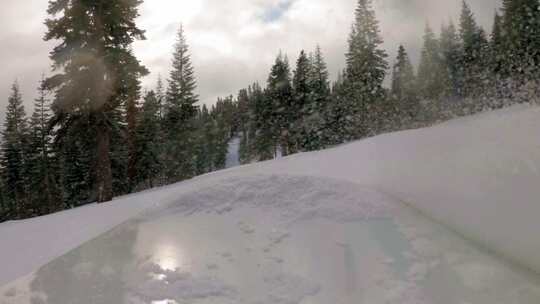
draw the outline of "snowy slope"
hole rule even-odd
[[[540,276],[515,267],[477,248],[451,231],[432,222],[412,209],[377,191],[339,180],[301,176],[269,175],[247,175],[205,179],[197,182],[197,188],[177,196],[174,202],[144,213],[89,242],[17,281],[0,288],[0,304],[66,303],[97,304],[119,303],[134,304],[142,303],[193,304],[206,303],[267,304],[387,303],[392,304],[483,304],[504,303],[537,304],[540,300]]]
[[[431,128],[389,134],[354,143],[331,150],[290,157],[281,161],[248,168],[252,172],[268,172],[330,177],[350,181],[377,189],[394,196],[411,205],[469,238],[540,273],[540,238],[534,235],[540,230],[540,138],[540,108],[526,105],[454,120]]]
[[[431,128],[389,134],[324,151],[297,155],[279,160],[234,168],[161,189],[117,199],[114,203],[99,206],[95,205],[27,221],[0,224],[0,240],[2,244],[0,251],[0,286],[30,272],[146,209],[155,207],[159,210],[178,203],[178,197],[217,185],[230,178],[244,178],[248,180],[254,176],[267,175],[281,176],[285,175],[346,181],[363,189],[385,194],[393,204],[404,201],[466,236],[528,267],[540,271],[540,239],[533,234],[540,230],[540,186],[539,166],[540,162],[540,108],[519,106],[512,108],[453,121]],[[273,282],[296,282],[309,291],[316,289],[292,278],[268,278]],[[479,268],[477,274],[490,276],[490,268]],[[224,212],[235,208],[224,205],[217,208]],[[339,213],[340,207],[327,211],[332,214]],[[346,196],[355,192],[342,191]],[[277,284],[278,290],[287,287]],[[206,210],[207,206],[201,206],[199,210]],[[265,191],[259,186],[256,191]],[[355,195],[368,195],[364,192]]]

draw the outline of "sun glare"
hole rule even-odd
[[[166,244],[161,244],[156,248],[154,258],[155,258],[155,262],[162,270],[167,271],[173,271],[180,270],[185,271],[187,266],[184,253],[182,250],[173,244],[164,243]]]

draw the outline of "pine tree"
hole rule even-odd
[[[486,35],[483,29],[479,27],[471,10],[466,1],[463,1],[462,7],[462,11],[460,19],[460,35],[463,46],[463,53],[460,61],[463,71],[463,85],[462,90],[463,96],[468,97],[472,96],[477,98],[478,92],[482,91],[481,87],[486,76],[485,71],[485,62],[487,47],[487,40]]]
[[[255,83],[250,87],[249,91],[252,120],[250,128],[250,138],[252,138],[251,142],[248,148],[250,152],[246,161],[256,160],[260,161],[272,159],[275,155],[276,139],[273,128],[275,124],[272,121],[273,110],[271,101],[267,90],[263,90],[259,83]]]
[[[250,94],[248,89],[243,89],[239,91],[237,99],[237,108],[239,123],[240,125],[239,130],[240,136],[239,159],[240,163],[245,163],[249,161],[251,157],[250,145],[254,139],[250,130],[252,127],[251,123],[252,117],[252,111],[250,99]]]
[[[324,128],[325,145],[334,145],[339,144],[351,139],[351,132],[345,132],[346,128],[349,127],[352,120],[348,109],[349,101],[347,97],[348,92],[345,86],[345,70],[338,73],[336,81],[332,83],[331,94],[330,96],[331,102],[327,105],[326,110]]]
[[[491,62],[491,69],[494,74],[499,75],[503,68],[505,53],[505,43],[503,33],[503,22],[502,18],[497,11],[495,14],[491,37],[490,38],[490,44],[491,56],[490,54]]]
[[[198,97],[195,92],[197,86],[189,52],[189,48],[184,33],[183,27],[181,25],[177,35],[177,40],[174,50],[173,56],[172,71],[170,72],[169,85],[167,90],[166,111],[163,124],[166,132],[166,148],[167,178],[172,182],[194,177],[194,164],[192,158],[195,141],[194,137],[195,129],[195,119],[197,112],[197,107]]]
[[[228,110],[232,103],[232,96],[218,102],[210,115],[214,118],[214,132],[213,136],[214,138],[212,158],[212,166],[214,170],[224,169],[226,165],[226,159],[228,151],[228,145],[230,138],[230,132],[231,122]]]
[[[266,100],[263,111],[263,119],[261,128],[262,132],[260,136],[264,136],[265,146],[273,146],[274,154],[276,156],[278,145],[283,155],[289,155],[289,149],[292,145],[292,138],[290,132],[291,122],[294,116],[291,112],[291,108],[293,96],[291,81],[291,73],[287,57],[280,53],[277,57],[269,75],[266,94]],[[270,155],[265,155],[265,158]]]
[[[126,128],[126,142],[128,158],[126,172],[128,182],[125,189],[116,189],[120,193],[124,192],[128,193],[132,191],[137,182],[137,170],[136,165],[138,161],[137,133],[139,114],[139,104],[141,85],[139,77],[149,74],[147,70],[141,68],[138,62],[129,62],[120,75],[121,79],[121,97],[124,101]],[[121,162],[123,160],[118,158],[117,162]],[[118,143],[123,147],[122,141]],[[133,55],[129,59],[134,60]],[[120,123],[123,119],[120,116]],[[116,137],[116,139],[120,139],[120,137]],[[113,149],[115,146],[113,143]]]
[[[92,169],[95,162],[95,155],[93,148],[96,144],[96,135],[91,123],[88,119],[81,118],[76,120],[68,127],[59,129],[53,146],[54,153],[58,156],[59,169],[63,203],[66,207],[71,208],[93,202],[94,185],[96,177]]]
[[[516,80],[521,81],[528,79],[534,79],[538,76],[540,60],[540,11],[538,8],[540,4],[538,0],[503,0],[503,6],[502,10],[504,14],[502,18],[502,30],[505,42],[504,67],[504,75],[506,78],[510,77]]]
[[[489,43],[489,53],[487,61],[487,70],[489,71],[488,84],[490,89],[486,90],[486,94],[491,102],[491,107],[496,108],[503,107],[504,99],[511,96],[511,88],[509,91],[506,85],[507,74],[505,72],[507,67],[505,65],[506,59],[506,41],[503,30],[503,20],[501,15],[496,11],[494,19],[492,30]]]
[[[197,137],[197,142],[195,150],[196,158],[195,163],[195,167],[197,174],[202,174],[210,172],[214,170],[213,163],[213,158],[215,146],[215,125],[213,120],[206,105],[204,103],[200,112],[199,110],[197,121],[197,128],[198,132]]]
[[[391,98],[394,102],[397,119],[396,123],[398,123],[402,126],[417,120],[420,109],[418,101],[416,85],[416,79],[413,66],[407,53],[403,45],[399,45],[398,54],[393,68],[393,72],[391,92]]]
[[[162,77],[161,75],[158,75],[158,78],[155,92],[157,101],[158,103],[158,116],[160,120],[161,121],[162,121],[165,115],[165,107],[166,101],[167,95],[166,97],[165,89]]]
[[[0,222],[2,222],[6,221],[10,219],[10,211],[9,207],[10,207],[7,202],[5,196],[5,187],[3,179],[4,173],[0,170]],[[0,169],[1,170],[3,170],[4,169]]]
[[[426,27],[424,37],[424,43],[421,56],[417,79],[419,92],[421,98],[431,101],[433,106],[444,91],[444,85],[442,67],[440,53],[440,44],[435,34],[428,24]]]
[[[136,144],[137,150],[136,174],[138,187],[151,188],[158,184],[159,175],[162,169],[162,165],[160,162],[160,147],[162,143],[159,136],[160,132],[160,106],[157,94],[153,91],[149,91],[145,95],[143,104],[139,114],[137,129],[137,140]]]
[[[95,135],[94,197],[98,202],[110,201],[113,196],[113,175],[111,167],[111,122],[109,118],[124,102],[122,92],[125,87],[121,81],[127,70],[136,71],[136,78],[141,76],[145,70],[134,57],[130,48],[132,43],[138,39],[144,39],[144,32],[136,26],[135,20],[138,16],[138,7],[142,1],[104,0],[83,1],[79,0],[50,0],[48,11],[51,18],[46,21],[48,31],[44,40],[51,41],[59,41],[50,56],[54,63],[56,74],[47,80],[48,87],[56,91],[53,107],[55,116],[52,122],[60,129],[65,129],[74,124],[82,125],[89,121],[90,131],[76,136]],[[62,130],[59,134],[68,134],[72,131]]]
[[[346,56],[346,75],[345,82],[347,97],[351,103],[350,108],[352,121],[350,121],[351,126],[344,126],[343,131],[349,133],[350,138],[358,138],[374,134],[377,132],[379,121],[378,113],[382,112],[378,103],[384,99],[385,92],[382,85],[385,78],[388,65],[386,60],[387,56],[386,52],[380,47],[383,41],[380,35],[378,22],[376,19],[371,0],[359,0],[355,13],[355,22],[352,28],[349,40],[349,47]]]
[[[27,195],[28,191],[25,178],[27,173],[26,170],[27,157],[26,153],[28,128],[27,119],[19,86],[16,81],[12,86],[7,106],[2,143],[2,162],[6,192],[6,198],[8,201],[8,208],[11,218],[21,218],[33,212],[31,210],[27,210],[28,206]]]
[[[289,109],[291,119],[290,126],[290,132],[292,138],[290,142],[289,153],[295,153],[301,150],[306,151],[309,144],[308,141],[307,143],[309,130],[308,129],[307,121],[313,110],[313,96],[311,96],[310,79],[311,63],[306,53],[302,50],[297,61],[292,83],[293,85],[293,101],[292,105]]]
[[[447,27],[443,25],[441,31],[440,44],[441,60],[444,85],[444,96],[453,99],[458,98],[462,96],[463,79],[462,66],[460,62],[462,57],[462,46],[460,37],[454,24],[451,21]]]
[[[311,66],[308,81],[310,92],[310,105],[308,111],[308,116],[305,123],[306,127],[306,137],[303,149],[308,151],[319,150],[325,147],[329,144],[328,134],[326,131],[326,123],[328,118],[331,89],[330,88],[329,73],[327,67],[321,48],[317,45],[316,49],[310,59]]]
[[[45,89],[43,80],[38,88],[38,97],[34,103],[34,111],[30,119],[29,136],[28,166],[29,170],[28,175],[31,192],[30,197],[32,208],[40,215],[56,211],[61,208],[61,198],[59,197],[56,180],[56,169],[53,164],[52,155],[52,137],[48,126],[51,116],[49,103]]]

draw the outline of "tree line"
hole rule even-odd
[[[419,66],[415,69],[404,46],[398,46],[398,54],[391,69],[371,0],[358,0],[353,26],[349,35],[345,69],[331,82],[322,49],[318,46],[311,52],[301,51],[292,69],[287,55],[280,53],[276,58],[264,87],[256,82],[234,96],[219,99],[212,107],[198,106],[197,83],[184,30],[179,28],[170,74],[165,82],[160,78],[154,90],[142,91],[140,79],[149,72],[135,57],[132,48],[133,41],[146,39],[135,23],[141,1],[109,0],[49,0],[46,39],[59,42],[49,56],[53,62],[53,74],[40,81],[32,115],[27,117],[18,83],[13,85],[8,101],[1,145],[0,220],[17,219],[41,215],[92,202],[106,202],[116,196],[180,181],[224,167],[229,139],[240,136],[240,162],[249,163],[302,152],[318,150],[382,133],[425,126],[454,117],[505,106],[517,102],[532,102],[538,97],[540,30],[539,0],[504,0],[500,13],[495,13],[493,30],[489,35],[477,22],[468,4],[464,1],[458,25],[451,23],[442,25],[439,36],[427,24]],[[389,89],[384,84],[390,68],[392,75]]]
[[[265,89],[258,82],[239,92],[237,98],[240,126],[242,163],[271,159],[277,156],[322,149],[343,143],[383,133],[427,126],[448,119],[523,102],[537,102],[539,95],[540,23],[540,2],[536,0],[504,0],[500,10],[494,14],[494,24],[490,34],[479,25],[468,3],[463,1],[458,25],[453,22],[442,24],[439,36],[428,23],[425,28],[419,65],[415,68],[404,46],[399,44],[394,64],[390,66],[387,53],[382,47],[383,41],[371,0],[359,0],[355,13],[355,20],[349,36],[345,68],[338,76],[336,81],[331,82],[322,52],[319,47],[308,54],[301,50],[293,71],[285,54],[279,54],[270,72]],[[390,69],[391,74],[389,87],[384,86]]]

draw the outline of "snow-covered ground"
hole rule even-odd
[[[225,170],[161,189],[121,198],[110,204],[90,206],[28,221],[0,224],[0,303],[169,303],[384,303],[540,303],[540,277],[518,264],[540,272],[540,239],[535,235],[540,229],[540,138],[540,108],[518,106],[512,108],[456,120],[435,127],[385,135],[325,151],[296,155],[278,160]],[[409,206],[445,224],[439,225]],[[71,250],[95,236],[100,237]],[[127,220],[123,225],[102,233]],[[498,256],[510,258],[515,264]]]
[[[226,161],[226,168],[230,168],[235,167],[240,165],[239,156],[240,142],[242,140],[238,137],[234,137],[229,143],[227,156]]]

